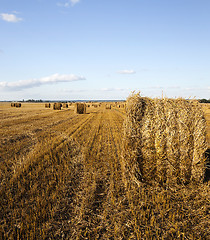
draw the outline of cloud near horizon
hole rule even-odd
[[[14,14],[2,13],[0,13],[0,18],[5,21],[9,22],[13,22],[14,23],[22,21],[23,19],[18,17]]]
[[[86,80],[85,77],[81,76],[77,76],[73,74],[57,74],[57,73],[50,76],[45,77],[37,79],[23,80],[18,81],[14,82],[0,82],[0,88],[16,91],[25,89],[29,88],[38,87],[42,85],[48,84],[52,84],[64,82],[69,82]]]
[[[137,73],[133,70],[122,70],[117,72],[120,74],[133,74]]]

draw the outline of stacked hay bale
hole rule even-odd
[[[49,103],[45,103],[45,108],[50,108],[51,106],[51,104]]]
[[[80,114],[85,114],[86,112],[86,104],[84,103],[76,103],[75,108],[75,113]]]
[[[53,105],[53,109],[56,110],[61,110],[62,104],[60,103],[54,103]]]
[[[189,101],[182,99],[157,99],[143,98],[138,94],[132,94],[127,100],[126,107],[127,117],[124,124],[123,157],[122,165],[126,184],[130,182],[139,184],[141,181],[153,183],[170,184],[186,184],[192,181],[200,182],[203,181],[205,168],[205,151],[207,150],[206,133],[206,124],[203,113],[197,101]]]

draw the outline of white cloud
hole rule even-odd
[[[37,87],[46,84],[53,84],[61,82],[69,82],[85,80],[85,78],[81,76],[77,76],[72,74],[67,75],[67,74],[60,75],[62,74],[53,74],[53,75],[37,79],[23,80],[18,81],[14,82],[0,82],[0,88],[11,90],[21,90],[23,89]]]
[[[68,8],[70,5],[73,6],[81,1],[79,0],[69,0],[64,3],[59,2],[57,5],[59,6]]]
[[[118,71],[118,73],[123,74],[133,74],[137,73],[133,70],[120,70],[122,71]]]
[[[70,1],[73,5],[79,2],[81,0],[70,0]]]
[[[0,16],[1,19],[8,22],[13,22],[13,23],[22,21],[23,19],[16,16],[15,14],[1,13]]]

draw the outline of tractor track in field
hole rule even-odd
[[[82,184],[81,196],[86,196],[83,200],[80,215],[80,225],[78,227],[81,232],[81,236],[84,237],[83,234],[87,234],[88,230],[90,238],[94,231],[91,227],[96,225],[98,226],[98,230],[102,235],[106,230],[106,219],[109,213],[108,213],[105,206],[111,202],[115,202],[116,197],[113,193],[116,191],[115,183],[116,179],[121,180],[120,172],[118,172],[120,164],[120,156],[119,152],[120,150],[117,145],[121,138],[121,132],[119,132],[122,126],[122,118],[118,121],[119,114],[113,111],[103,109],[99,111],[89,125],[84,126],[83,130],[84,131],[75,136],[78,142],[86,142],[84,151],[85,159],[84,167],[85,171],[84,173],[85,179]],[[121,189],[117,189],[117,194],[120,194]],[[116,121],[113,125],[113,120]]]

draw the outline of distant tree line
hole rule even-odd
[[[39,99],[39,100],[30,99],[26,100],[23,99],[21,102],[52,102],[48,100],[49,101]],[[208,99],[199,99],[198,101],[201,103],[210,103],[210,99],[206,100]],[[67,101],[62,101],[63,103],[67,103]],[[70,101],[73,102],[75,101]],[[58,102],[60,102],[59,100]],[[91,102],[90,100],[89,102]]]
[[[23,102],[42,102],[44,101],[40,99],[40,100],[29,99],[24,101],[23,99]]]
[[[202,103],[210,103],[210,99],[206,100],[208,99],[200,99],[199,102]]]

